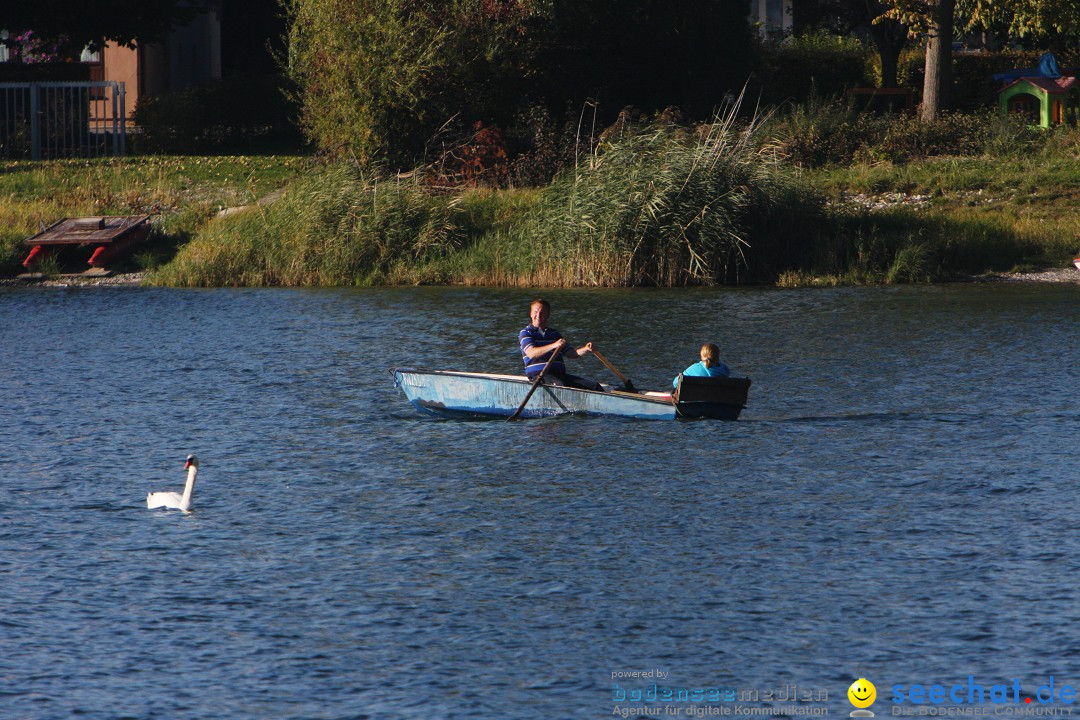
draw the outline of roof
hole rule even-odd
[[[1030,77],[1023,77],[1016,80],[1002,88],[998,93],[1002,93],[1011,88],[1021,83],[1027,83],[1036,87],[1050,94],[1062,94],[1080,86],[1080,82],[1076,77],[1070,76],[1065,76],[1057,78],[1051,78],[1039,76],[1034,76]]]

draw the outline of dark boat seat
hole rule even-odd
[[[673,401],[684,408],[696,405],[719,405],[740,408],[745,407],[751,382],[750,378],[711,377],[685,376],[680,374],[678,383],[672,395]]]

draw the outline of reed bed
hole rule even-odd
[[[739,125],[732,114],[694,132],[668,125],[631,131],[598,151],[587,164],[561,176],[544,193],[543,200],[508,233],[507,241],[528,258],[527,283],[541,285],[672,286],[726,282],[767,275],[787,246],[810,240],[823,214],[822,200],[798,180],[768,147],[762,148],[755,135],[757,124]],[[794,235],[781,236],[781,230],[799,228]]]

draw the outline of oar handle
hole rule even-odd
[[[508,421],[513,421],[519,416],[542,380],[549,367],[559,354],[561,349],[556,349],[550,357],[534,380],[525,397],[519,406],[512,415],[508,417]]]
[[[603,364],[616,375],[621,382],[629,389],[633,388],[633,383],[614,366],[594,347],[592,350],[592,354]]]

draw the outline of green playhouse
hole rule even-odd
[[[1045,128],[1062,123],[1077,125],[1080,118],[1080,81],[1070,68],[1063,72],[1058,70],[1056,61],[1051,53],[1045,53],[1040,60],[1039,68],[1022,69],[994,75],[994,79],[1007,82],[999,91],[999,107],[1002,114],[1018,114],[1029,118],[1031,123]]]

